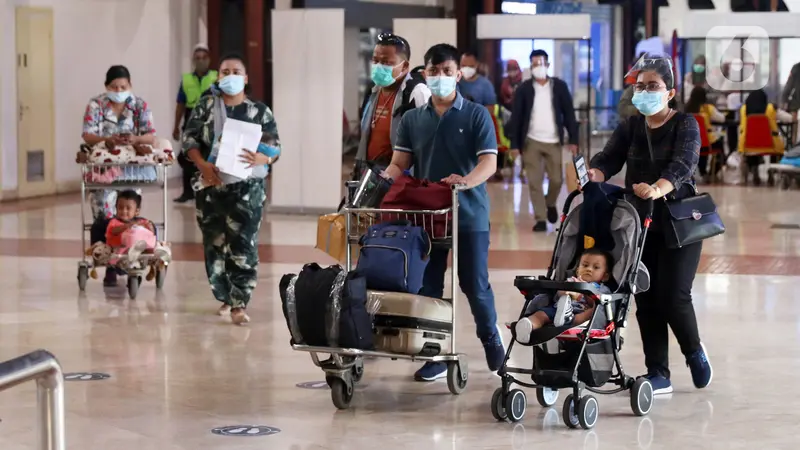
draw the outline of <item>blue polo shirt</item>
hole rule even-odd
[[[410,110],[404,114],[399,125],[394,150],[413,154],[414,173],[419,178],[438,181],[453,174],[466,176],[477,166],[479,156],[485,154],[497,154],[497,144],[494,125],[488,110],[484,107],[465,99],[458,93],[454,105],[440,118],[430,100],[425,107]],[[459,199],[459,229],[466,231],[489,231],[489,199],[485,183],[463,192]]]
[[[497,100],[494,86],[492,84],[488,79],[480,75],[478,75],[473,81],[469,81],[462,79],[458,84],[458,88],[460,93],[469,99],[483,106],[489,106],[497,104]]]

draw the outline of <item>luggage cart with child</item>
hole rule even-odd
[[[79,263],[77,277],[80,290],[84,292],[89,278],[97,278],[97,268],[105,267],[127,277],[127,287],[130,299],[135,299],[144,277],[148,281],[155,280],[156,288],[161,289],[164,284],[170,257],[170,251],[167,243],[168,233],[167,215],[168,195],[168,170],[173,161],[169,158],[156,160],[149,164],[85,162],[81,164],[81,204],[82,246],[85,250]],[[92,232],[94,217],[87,223],[87,212],[94,216],[93,208],[87,206],[87,202],[96,200],[93,196],[112,191],[121,192],[127,190],[137,191],[147,186],[156,186],[161,189],[163,222],[155,222],[138,218],[146,228],[151,228],[159,241],[153,245],[147,245],[140,249],[128,249],[123,253],[103,242],[87,242],[87,234]],[[141,169],[151,170],[153,175],[137,177],[129,175]],[[116,202],[117,195],[107,197]]]

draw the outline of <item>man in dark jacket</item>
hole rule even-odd
[[[539,232],[547,230],[546,220],[554,224],[558,219],[556,203],[562,184],[562,146],[566,145],[573,154],[577,154],[578,134],[578,125],[575,115],[572,97],[564,81],[547,75],[549,64],[547,52],[535,49],[530,56],[532,79],[524,81],[515,92],[512,116],[509,125],[509,134],[512,156],[522,151],[523,162],[528,176],[528,184],[536,222],[533,231]],[[546,198],[542,186],[545,171],[550,182]],[[564,131],[566,127],[569,139],[565,142]]]

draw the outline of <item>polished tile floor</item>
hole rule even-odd
[[[159,450],[250,449],[372,449],[378,444],[385,449],[510,449],[555,448],[617,449],[742,448],[787,449],[796,447],[795,433],[800,414],[793,403],[793,381],[800,369],[800,230],[786,227],[800,223],[800,192],[729,186],[709,189],[717,200],[729,233],[708,242],[694,292],[698,321],[715,370],[712,386],[695,391],[676,345],[672,347],[675,394],[658,401],[648,418],[633,417],[625,394],[599,398],[601,419],[594,431],[566,430],[560,418],[560,406],[542,410],[531,391],[527,417],[518,425],[493,422],[488,399],[500,381],[486,369],[467,307],[459,308],[459,346],[470,356],[470,382],[464,395],[451,397],[444,382],[420,384],[409,381],[417,365],[386,360],[368,360],[362,387],[358,388],[351,410],[336,412],[327,389],[300,389],[295,384],[325,380],[306,353],[292,352],[276,289],[280,276],[311,260],[331,261],[312,248],[315,237],[315,218],[270,217],[262,229],[260,283],[250,309],[251,325],[236,328],[213,314],[214,306],[205,280],[192,208],[170,206],[170,235],[177,252],[162,293],[144,284],[136,301],[128,300],[124,287],[106,289],[92,281],[84,294],[79,293],[75,277],[80,248],[79,198],[70,196],[0,205],[0,361],[43,347],[57,355],[66,372],[102,372],[112,377],[98,381],[71,381],[66,384],[68,449]],[[492,184],[493,213],[492,278],[501,322],[515,318],[521,303],[511,283],[515,274],[542,274],[553,243],[553,235],[532,235],[526,186],[517,184]],[[0,449],[36,449],[35,385],[28,384],[0,393]],[[633,375],[644,371],[636,321],[631,319],[622,359]],[[211,429],[231,425],[271,426],[281,431],[271,436],[229,437],[212,434]],[[158,194],[145,195],[145,215],[158,219]],[[530,362],[530,355],[522,349],[513,356],[520,366]]]

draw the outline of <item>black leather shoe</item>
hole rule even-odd
[[[547,230],[547,226],[546,222],[542,221],[539,221],[534,225],[533,230],[535,232],[546,232]]]
[[[559,216],[556,207],[548,207],[547,210],[547,219],[549,223],[555,224],[558,220]]]
[[[183,194],[179,197],[172,200],[176,203],[185,203],[194,200],[194,195],[191,195]]]

